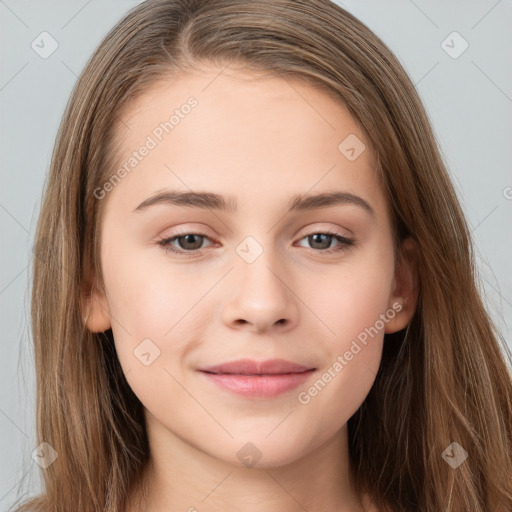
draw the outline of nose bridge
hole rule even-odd
[[[271,241],[273,237],[267,236],[261,241],[251,234],[243,239],[236,248],[236,260],[232,284],[234,288],[230,294],[230,299],[225,306],[225,320],[229,323],[250,323],[260,331],[275,324],[280,325],[294,323],[297,315],[297,308],[291,292],[286,270],[279,257],[278,250]]]
[[[281,274],[285,273],[285,266],[279,260],[278,250],[273,243],[271,236],[267,236],[262,240],[261,236],[257,238],[252,235],[248,235],[236,248],[238,259],[237,264],[239,277],[245,284],[244,291],[281,295],[281,301],[286,294],[284,281],[287,279],[283,276],[279,277],[275,274]]]

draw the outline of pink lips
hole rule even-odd
[[[262,398],[271,398],[296,387],[308,379],[315,369],[281,359],[276,359],[260,362],[247,359],[240,360],[209,367],[200,368],[199,371],[211,381],[224,388],[247,397]]]

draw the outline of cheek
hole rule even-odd
[[[324,353],[323,364],[315,381],[301,390],[297,400],[311,423],[312,430],[318,433],[325,440],[344,425],[363,403],[375,380],[381,360],[383,344],[385,323],[382,319],[390,319],[394,317],[394,312],[387,309],[392,280],[392,257],[387,263],[374,266],[361,265],[345,275],[340,275],[336,285],[331,284],[324,295],[317,294],[315,305],[331,332],[324,328],[326,334],[322,336]]]
[[[345,420],[353,414],[364,400],[372,385],[380,365],[386,321],[394,318],[395,311],[388,309],[394,273],[394,257],[391,245],[385,239],[375,242],[369,250],[362,252],[348,264],[335,267],[332,273],[324,279],[325,285],[310,288],[311,307],[323,321],[319,328],[323,331],[323,348],[325,352],[324,365],[317,385],[312,390],[305,390],[304,402],[317,402],[313,407],[323,404],[316,412],[322,417],[321,409],[329,404],[343,415],[349,413]]]
[[[162,363],[171,346],[173,354],[181,351],[180,341],[187,338],[177,335],[195,314],[191,309],[202,294],[201,287],[192,285],[190,280],[177,271],[165,274],[165,268],[152,267],[128,258],[118,259],[114,257],[105,263],[105,285],[107,289],[113,332],[119,359],[124,369],[129,370],[135,363],[140,363],[135,359],[138,351],[149,352],[160,353],[154,364],[158,365]]]
[[[365,288],[363,287],[349,293],[338,294],[336,300],[331,307],[331,315],[327,317],[326,323],[332,332],[328,333],[322,337],[324,341],[323,347],[324,351],[323,365],[313,387],[305,390],[306,395],[304,403],[311,399],[319,406],[317,413],[322,416],[325,410],[337,411],[344,416],[339,418],[345,422],[357,409],[364,400],[372,385],[379,368],[382,352],[384,333],[384,325],[380,319],[386,310],[385,294],[380,292],[373,287]]]
[[[394,261],[392,247],[387,245],[385,241],[373,243],[375,247],[352,255],[339,265],[335,265],[319,280],[316,274],[314,278],[314,282],[308,283],[301,293],[307,293],[308,303],[312,309],[325,324],[322,328],[326,335],[325,339],[330,341],[329,346],[341,350],[361,333],[377,324],[377,328],[383,332],[381,323],[377,323],[381,314],[385,313],[389,305],[394,273]]]

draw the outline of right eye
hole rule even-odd
[[[192,256],[196,252],[201,249],[202,243],[204,239],[210,239],[205,233],[198,233],[188,232],[186,233],[182,233],[163,239],[158,242],[166,251],[186,256]],[[172,242],[178,241],[181,247],[176,247]],[[191,253],[193,254],[186,254]]]

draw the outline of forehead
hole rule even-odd
[[[363,191],[376,202],[383,201],[377,182],[369,146],[358,124],[343,104],[331,94],[303,80],[228,67],[200,69],[156,83],[124,110],[117,127],[116,169],[124,166],[126,170],[122,181],[110,195],[117,196],[124,190],[123,196],[132,204],[143,195],[165,187],[187,190],[199,189],[242,196],[249,200],[255,196],[278,199],[286,191],[288,195],[343,187],[354,193]],[[141,151],[145,145],[151,149]]]

